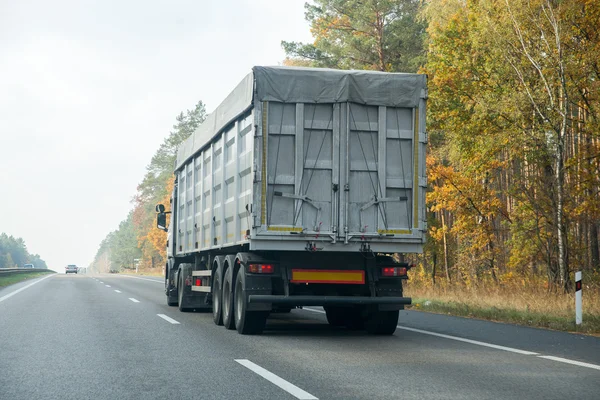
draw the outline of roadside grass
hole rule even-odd
[[[120,273],[130,275],[148,276],[159,277],[163,277],[164,275],[162,268],[144,268],[139,270],[137,273],[133,270],[128,269],[120,271]]]
[[[37,272],[33,272],[13,274],[9,274],[5,277],[4,274],[0,274],[0,287],[4,287],[20,282],[33,279],[51,273],[56,273],[53,271],[46,271],[42,272],[38,271]]]
[[[427,287],[419,285],[413,285],[409,283],[405,289],[405,294],[413,298],[412,309],[423,311],[518,324],[520,325],[596,335],[600,335],[600,288],[583,288],[583,323],[578,327],[575,323],[575,297],[573,293],[567,294],[550,292],[542,287],[532,285],[525,287],[485,287],[481,288],[453,287]]]
[[[158,270],[141,270],[137,275],[149,276],[158,277],[164,277],[164,274],[161,269],[156,269]]]

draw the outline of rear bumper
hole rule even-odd
[[[318,306],[341,305],[409,305],[413,300],[409,297],[369,297],[347,296],[294,296],[272,295],[249,295],[249,303],[268,303],[281,305],[298,306]]]

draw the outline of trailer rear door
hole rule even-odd
[[[263,164],[261,226],[270,233],[297,233],[332,236],[346,241],[372,237],[405,235],[421,237],[425,218],[425,165],[424,100],[421,107],[409,108],[397,108],[350,103],[316,104],[262,102],[262,129],[267,131],[268,140],[262,143]]]

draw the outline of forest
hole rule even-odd
[[[24,240],[21,238],[16,238],[5,233],[0,233],[0,268],[21,268],[26,264],[33,264],[36,268],[47,269],[46,262],[40,258],[39,254],[30,254]]]
[[[600,282],[599,220],[600,214],[600,2],[593,0],[315,0],[305,5],[305,16],[314,40],[310,43],[281,41],[286,55],[282,65],[428,74],[428,238],[424,254],[412,257],[414,279],[428,285],[493,286],[534,283],[555,294],[573,291],[573,271],[583,271],[589,282]],[[193,108],[177,115],[173,128],[147,166],[147,170],[134,196],[132,209],[116,230],[108,234],[100,245],[91,269],[102,272],[136,268],[159,270],[165,263],[166,235],[155,228],[155,204],[168,202],[173,183],[173,162],[177,145],[190,135],[206,117],[206,108],[200,100]]]

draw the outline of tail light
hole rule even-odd
[[[274,271],[274,266],[271,264],[250,264],[248,267],[248,272],[252,273],[263,274],[272,274]]]
[[[382,268],[382,275],[386,277],[406,276],[407,272],[407,268],[405,267],[386,267]]]

